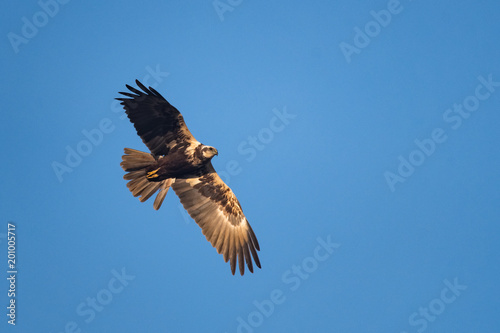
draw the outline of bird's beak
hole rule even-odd
[[[215,155],[219,156],[218,155],[218,150],[216,150]]]

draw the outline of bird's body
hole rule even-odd
[[[158,92],[151,87],[147,88],[138,81],[135,81],[142,91],[127,85],[128,89],[134,93],[120,92],[130,98],[118,98],[122,103],[129,118],[134,125],[138,134],[150,150],[151,154],[132,149],[126,147],[121,166],[127,172],[123,178],[130,181],[126,184],[134,196],[139,196],[142,203],[158,192],[154,202],[154,208],[159,209],[170,187],[175,191],[184,207],[201,228],[208,241],[224,256],[224,260],[230,262],[233,275],[238,260],[240,274],[244,274],[244,262],[253,273],[252,257],[257,267],[261,267],[257,252],[260,248],[254,233],[247,220],[235,195],[216,173],[210,160],[219,152],[213,147],[204,145],[196,140],[189,131],[180,112],[166,101]]]
[[[171,149],[167,155],[157,157],[156,159],[157,163],[152,165],[148,168],[148,172],[154,172],[148,179],[152,181],[160,181],[169,178],[177,178],[182,177],[187,174],[197,173],[206,166],[209,161],[209,159],[203,157],[202,150],[205,146],[199,142],[197,145],[193,144],[183,149]]]

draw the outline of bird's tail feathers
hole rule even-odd
[[[156,163],[156,161],[151,154],[128,148],[123,149],[125,153],[122,157],[121,167],[127,172],[124,176],[124,180],[129,180],[127,186],[135,197],[140,196],[139,199],[142,203],[147,200],[159,190],[159,192],[155,200],[153,206],[157,211],[160,207],[174,179],[167,179],[157,182],[152,182],[147,179],[147,168]]]

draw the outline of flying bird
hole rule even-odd
[[[128,180],[127,187],[142,203],[158,192],[153,204],[155,210],[159,209],[170,187],[178,196],[183,206],[200,227],[206,238],[223,258],[225,262],[230,262],[231,272],[235,275],[236,265],[238,261],[240,275],[245,273],[245,261],[249,271],[253,273],[252,257],[257,267],[262,268],[257,252],[261,250],[256,236],[245,216],[238,200],[232,191],[217,174],[211,162],[212,158],[219,154],[216,148],[199,143],[189,131],[180,112],[152,87],[147,88],[136,79],[136,84],[142,90],[126,85],[130,92],[119,92],[128,98],[117,98],[123,106],[127,115],[144,143],[149,148],[150,153],[124,148],[121,165],[125,172],[124,179]]]

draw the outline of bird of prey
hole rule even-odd
[[[211,160],[218,152],[216,148],[199,143],[189,131],[180,112],[152,87],[147,88],[136,79],[136,84],[142,91],[130,86],[126,85],[130,92],[119,92],[128,98],[117,98],[123,106],[128,117],[133,124],[138,134],[152,153],[147,153],[125,147],[121,165],[126,173],[123,179],[128,180],[127,187],[142,203],[158,192],[153,205],[155,210],[159,209],[170,187],[176,192],[183,206],[200,227],[206,238],[230,266],[233,276],[238,262],[240,274],[244,275],[246,261],[249,271],[253,273],[252,256],[257,267],[262,268],[257,252],[261,250],[257,239],[243,212],[239,202],[231,190],[218,175],[212,165]]]

